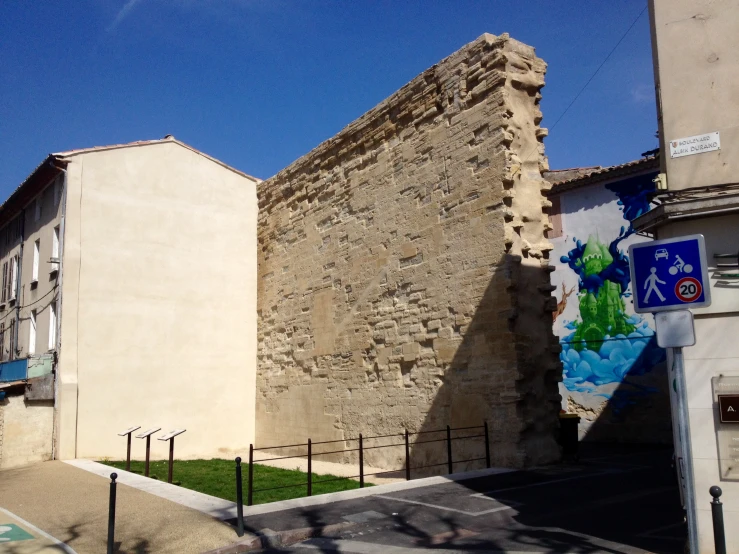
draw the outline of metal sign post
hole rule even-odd
[[[131,434],[140,428],[140,426],[132,427],[121,433],[118,433],[118,436],[127,436],[127,448],[126,467],[126,471],[130,471],[131,446]]]
[[[692,456],[692,448],[689,424],[687,389],[684,367],[684,360],[682,347],[672,348],[673,368],[677,391],[678,405],[678,430],[681,446],[681,451],[678,460],[678,470],[684,479],[685,487],[685,508],[687,513],[688,535],[690,546],[690,552],[698,553],[697,512],[695,493],[695,483]]]
[[[147,478],[149,475],[150,447],[150,440],[152,434],[157,432],[162,428],[152,428],[136,436],[136,438],[146,438],[146,443],[145,466],[145,470],[144,474]]]
[[[183,429],[176,429],[167,434],[163,436],[158,438],[158,440],[163,441],[170,440],[169,452],[168,483],[172,483],[173,471],[174,445],[174,438],[178,435],[183,433],[187,430]]]
[[[640,313],[650,312],[655,314],[655,323],[658,346],[671,349],[672,359],[671,376],[675,386],[673,425],[677,427],[677,467],[679,480],[684,493],[684,506],[687,516],[690,553],[698,553],[697,512],[688,405],[688,398],[684,364],[683,347],[695,345],[695,337],[692,314],[687,308],[708,306],[711,302],[710,283],[708,276],[704,237],[699,234],[670,239],[634,244],[629,247],[630,269],[635,312]]]

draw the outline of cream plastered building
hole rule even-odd
[[[20,388],[10,388],[0,408],[5,414],[5,451],[18,453],[22,448],[16,439],[9,443],[7,415],[18,421],[17,436],[46,435],[36,455],[16,456],[7,466],[51,458],[124,458],[127,444],[116,434],[132,426],[163,429],[154,438],[174,429],[188,430],[176,441],[177,458],[228,457],[254,442],[256,335],[256,180],[168,136],[164,139],[51,154],[0,208],[0,270],[8,263],[3,299],[4,360],[43,359],[55,370],[44,415],[29,416],[30,403],[16,401],[33,388],[29,373]],[[167,443],[152,440],[152,458],[167,457]],[[133,457],[144,457],[144,440],[134,440]],[[19,216],[26,224],[16,230]]]
[[[666,185],[657,207],[634,221],[634,226],[661,239],[701,233],[705,238],[712,305],[694,310],[696,345],[684,349],[690,429],[694,474],[699,552],[714,553],[714,540],[709,489],[715,485],[721,487],[726,536],[727,553],[739,553],[739,526],[735,525],[739,512],[739,423],[721,423],[717,399],[719,394],[739,394],[739,221],[739,95],[739,36],[736,32],[739,4],[734,0],[649,0],[657,99],[663,180]],[[674,156],[675,145],[695,143],[689,137],[714,137],[718,133],[720,148]],[[673,360],[668,355],[668,368]]]

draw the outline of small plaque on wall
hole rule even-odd
[[[721,423],[739,423],[739,394],[734,395],[718,395],[718,404]]]
[[[712,378],[715,412],[714,417],[719,454],[719,466],[721,480],[739,481],[739,376],[730,376],[722,375]]]

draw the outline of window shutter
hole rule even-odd
[[[5,302],[7,299],[7,293],[8,271],[8,262],[3,263],[3,273],[2,296],[2,302]]]
[[[15,300],[17,291],[18,262],[18,258],[17,255],[12,258],[11,262],[11,274],[10,291],[9,300]]]
[[[546,236],[549,239],[562,237],[563,235],[561,204],[561,199],[559,195],[548,197],[552,205],[549,209],[549,221],[553,229],[547,231]]]

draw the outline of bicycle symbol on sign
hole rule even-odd
[[[692,264],[686,264],[679,255],[676,255],[676,260],[673,265],[669,268],[668,272],[672,275],[675,275],[679,272],[688,273],[688,274],[692,272],[693,268]]]

